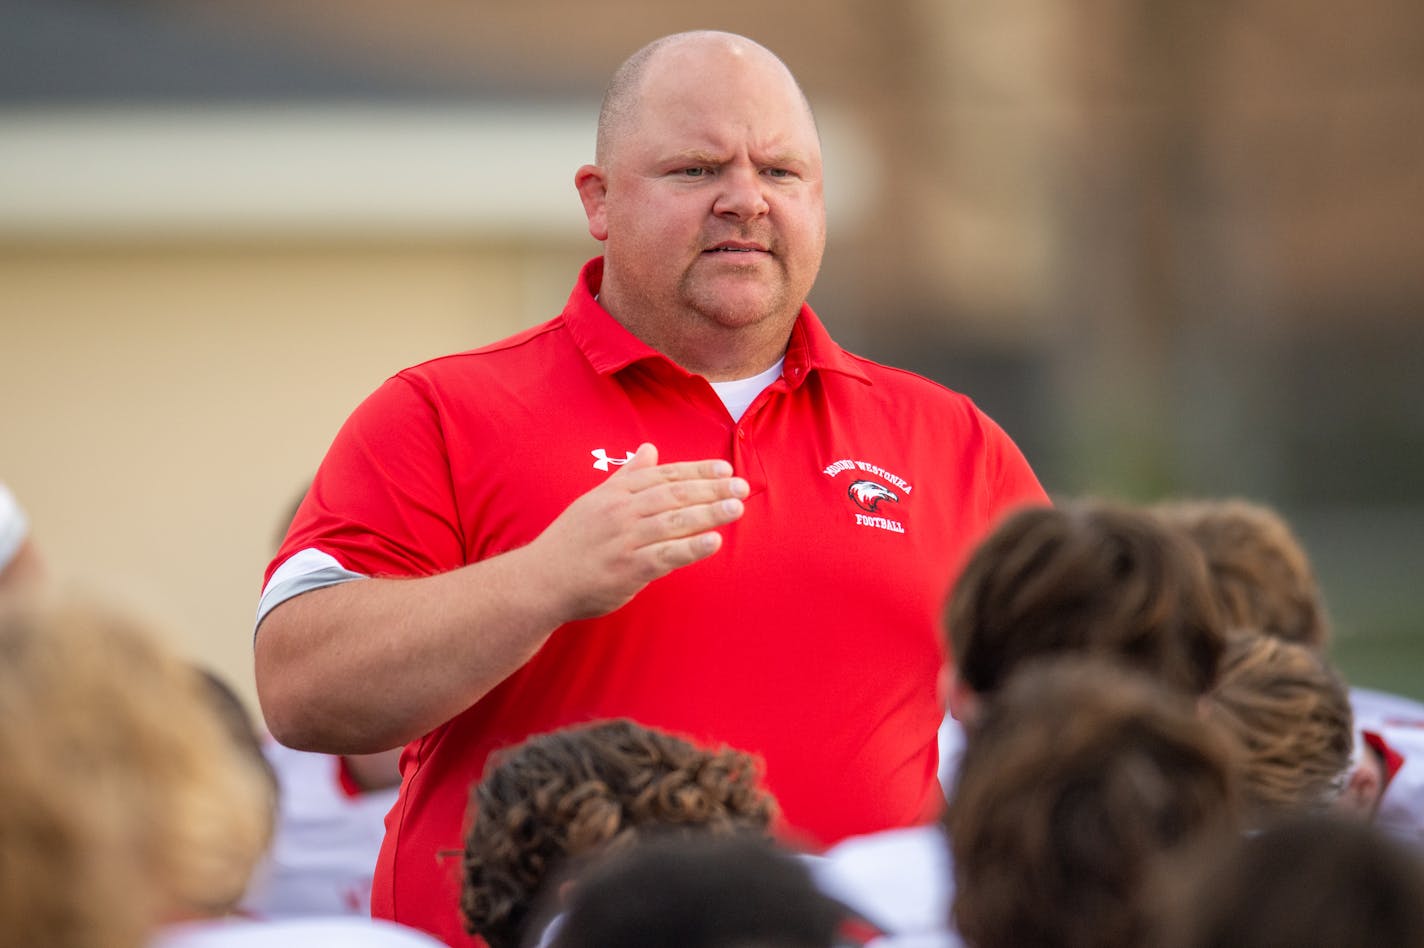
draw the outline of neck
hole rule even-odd
[[[709,339],[690,339],[686,333],[676,340],[656,341],[640,336],[646,342],[688,371],[714,382],[729,381],[753,377],[775,365],[785,354],[790,330],[781,332],[768,339],[748,339],[749,327],[709,334]]]

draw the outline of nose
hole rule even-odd
[[[754,167],[728,167],[719,178],[720,187],[713,206],[713,212],[719,216],[742,221],[755,219],[768,213],[769,207],[764,189],[766,183]]]

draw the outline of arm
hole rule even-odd
[[[29,520],[12,493],[4,483],[0,483],[0,594],[38,588],[45,577],[44,564],[30,534]]]
[[[657,449],[645,443],[630,463],[575,501],[529,545],[443,574],[416,579],[366,579],[306,592],[276,607],[264,620],[256,639],[256,676],[259,698],[270,730],[279,741],[295,748],[345,754],[377,752],[415,739],[464,710],[531,658],[553,631],[566,622],[604,615],[623,605],[652,580],[715,553],[722,543],[716,528],[740,518],[748,485],[722,460],[657,465]]]
[[[38,588],[42,583],[46,574],[43,562],[36,547],[31,539],[22,540],[9,562],[0,566],[0,594]]]

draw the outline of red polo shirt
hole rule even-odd
[[[587,265],[561,316],[486,348],[430,361],[397,374],[359,406],[339,433],[272,569],[298,550],[318,548],[358,574],[413,576],[447,571],[530,542],[572,501],[605,478],[645,440],[658,446],[662,462],[723,457],[752,485],[743,518],[722,530],[726,543],[716,555],[656,581],[613,615],[563,626],[532,660],[472,707],[407,748],[401,797],[390,817],[372,898],[374,913],[465,943],[458,911],[459,858],[468,792],[491,750],[570,723],[622,715],[705,742],[723,743],[762,755],[769,787],[783,807],[788,840],[809,846],[931,819],[942,801],[936,777],[940,611],[954,574],[972,546],[1008,507],[1047,499],[1017,448],[970,400],[923,378],[853,356],[834,344],[809,306],[800,312],[779,378],[734,422],[710,386],[632,336],[595,302],[602,260]]]

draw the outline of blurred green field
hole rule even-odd
[[[1424,635],[1354,635],[1337,637],[1332,649],[1332,655],[1348,683],[1406,695],[1424,702]]]
[[[1424,702],[1424,511],[1394,509],[1378,511],[1344,511],[1293,519],[1314,564],[1335,625],[1331,654],[1349,683],[1404,694]]]

